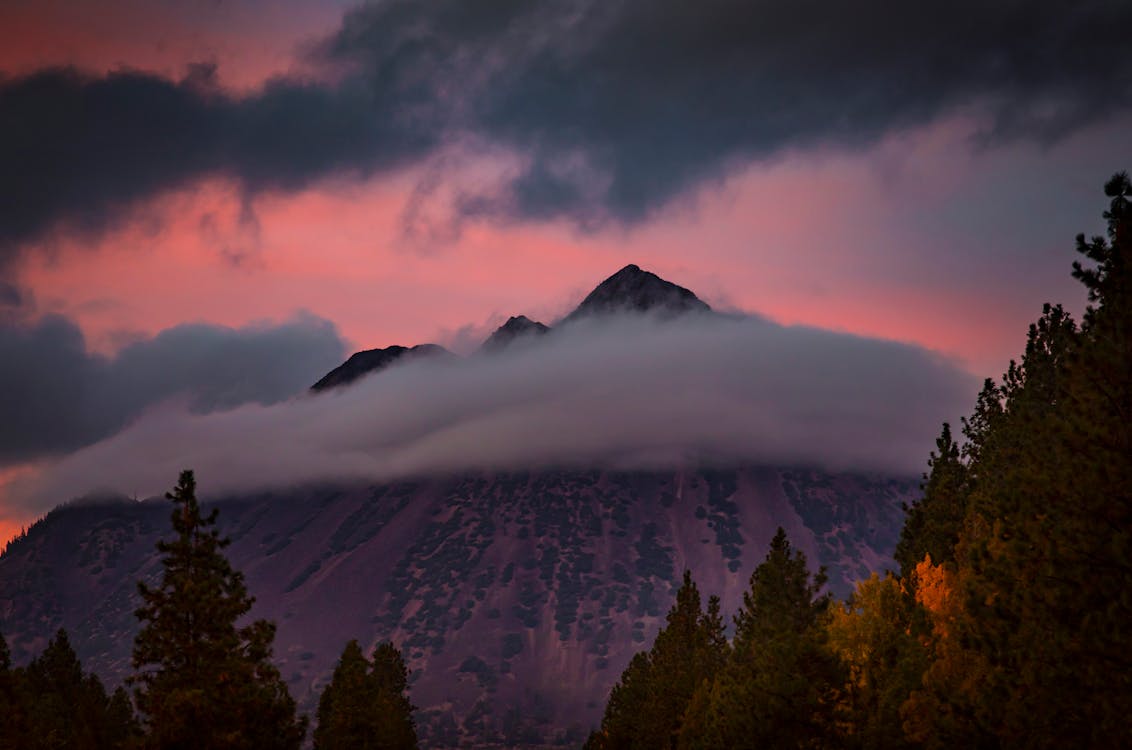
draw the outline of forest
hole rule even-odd
[[[610,693],[601,723],[587,739],[585,748],[1030,748],[1122,746],[1132,732],[1132,362],[1132,182],[1121,172],[1105,184],[1107,237],[1077,237],[1072,273],[1086,288],[1089,305],[1078,322],[1059,305],[1047,304],[1026,335],[1024,351],[997,382],[988,378],[957,434],[945,423],[930,456],[920,498],[908,508],[892,571],[860,581],[847,601],[835,600],[825,589],[825,578],[779,529],[763,562],[753,571],[741,608],[728,619],[714,595],[704,600],[690,570],[651,648],[636,655]],[[215,509],[206,513],[196,499],[195,477],[186,470],[171,493],[173,536],[157,545],[164,565],[160,585],[138,584],[140,630],[134,643],[131,678],[112,693],[81,665],[63,630],[25,667],[14,667],[0,634],[0,748],[300,748],[310,736],[315,748],[416,748],[406,665],[394,644],[380,643],[368,656],[356,641],[348,642],[320,699],[313,734],[271,660],[275,625],[263,619],[244,624],[254,600],[225,556]]]

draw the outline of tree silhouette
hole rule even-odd
[[[416,750],[417,740],[412,715],[413,707],[405,695],[408,673],[399,651],[391,643],[382,643],[375,649],[372,661],[366,659],[357,641],[352,639],[346,646],[335,668],[331,681],[323,691],[318,708],[318,724],[314,733],[314,747],[318,750]]]
[[[739,613],[735,616],[736,632],[729,660],[712,688],[704,719],[695,721],[680,739],[680,747],[697,748],[771,747],[790,748],[837,744],[837,716],[847,678],[842,664],[828,646],[826,624],[830,595],[820,593],[826,581],[824,569],[811,576],[803,553],[792,548],[782,527],[778,529],[764,562],[753,573]]]
[[[184,470],[174,491],[166,495],[173,503],[172,523],[176,537],[156,544],[162,557],[163,573],[160,585],[152,588],[141,582],[138,587],[143,603],[135,612],[143,625],[135,640],[133,659],[137,704],[144,718],[146,748],[217,750],[265,749],[295,750],[302,744],[307,721],[296,717],[295,704],[275,667],[270,663],[275,624],[260,619],[240,628],[236,623],[249,612],[254,600],[247,592],[242,573],[234,570],[222,551],[230,543],[216,530],[217,509],[203,517],[196,497],[193,472]]]
[[[699,591],[689,571],[685,571],[682,586],[677,592],[676,601],[666,616],[666,625],[658,634],[650,651],[637,654],[612,690],[600,729],[590,737],[586,746],[595,750],[620,750],[634,748],[672,748],[676,746],[686,712],[696,691],[712,681],[725,660],[728,649],[717,597],[710,597],[707,613],[703,612]]]

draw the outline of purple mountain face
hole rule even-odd
[[[388,639],[404,650],[423,747],[577,747],[599,720],[610,689],[635,652],[647,648],[664,622],[684,569],[690,569],[703,595],[719,594],[727,615],[736,612],[753,570],[763,559],[776,528],[781,525],[814,567],[827,565],[830,590],[844,597],[855,581],[890,566],[903,518],[902,504],[915,497],[917,481],[905,478],[766,466],[702,467],[688,463],[650,471],[616,471],[607,466],[568,470],[476,471],[374,485],[344,481],[229,498],[202,498],[220,509],[221,532],[233,540],[227,552],[257,600],[251,615],[276,621],[275,660],[304,711],[312,714],[346,641],[356,638],[367,650]],[[118,501],[57,507],[0,555],[0,626],[19,665],[31,660],[59,627],[66,627],[83,662],[114,687],[129,674],[139,579],[154,584],[162,572],[155,543],[171,534],[166,501]],[[712,313],[693,293],[630,264],[596,288],[562,323],[626,312],[658,316]],[[315,392],[348,384],[414,356],[454,356],[434,344],[359,352],[314,385]],[[550,328],[521,316],[510,319],[483,344],[487,353],[548,334]]]
[[[731,470],[486,472],[377,485],[346,484],[219,500],[221,532],[233,538],[227,553],[257,599],[251,615],[276,621],[275,660],[302,708],[311,714],[347,639],[356,638],[367,649],[388,638],[401,648],[412,671],[410,691],[425,747],[511,747],[578,746],[598,721],[610,688],[635,652],[650,645],[672,603],[684,568],[690,568],[703,594],[720,594],[727,614],[736,612],[751,573],[764,556],[779,524],[812,563],[828,565],[831,590],[844,596],[854,580],[890,565],[903,516],[901,503],[912,499],[916,481],[751,467]],[[171,534],[166,501],[68,506],[54,510],[0,557],[0,625],[17,663],[26,663],[63,626],[85,664],[113,686],[129,675],[138,579],[154,584],[161,573],[156,541]]]

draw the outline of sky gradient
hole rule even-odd
[[[775,321],[912,344],[940,355],[976,378],[999,375],[1022,347],[1025,329],[1047,300],[1083,310],[1085,294],[1069,276],[1074,235],[1101,231],[1104,179],[1132,165],[1132,70],[1124,30],[1132,26],[1132,6],[1115,2],[959,2],[928,10],[912,3],[880,2],[867,14],[837,3],[532,2],[215,2],[15,2],[0,7],[0,175],[0,382],[19,395],[63,368],[93,373],[82,384],[101,406],[72,425],[76,409],[22,413],[23,425],[59,424],[48,453],[6,434],[0,476],[50,471],[50,462],[132,420],[161,399],[178,395],[205,410],[241,402],[275,403],[325,365],[356,349],[434,341],[466,353],[513,313],[552,323],[598,282],[629,262],[692,289],[716,308],[759,314]],[[130,401],[110,386],[137,360],[159,372],[170,336],[208,363],[224,360],[229,346],[250,347],[249,373],[277,372],[276,357],[302,360],[279,382],[254,377],[233,395],[202,374]],[[0,537],[32,516],[0,498]]]

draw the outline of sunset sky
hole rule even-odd
[[[1081,312],[1085,295],[1069,274],[1075,234],[1101,232],[1104,180],[1132,163],[1132,5],[1122,2],[878,3],[758,2],[394,0],[363,5],[343,0],[7,0],[0,8],[0,378],[8,414],[0,414],[0,481],[40,470],[168,397],[207,393],[207,408],[280,400],[356,349],[433,342],[467,353],[511,314],[553,323],[604,277],[632,262],[693,290],[715,308],[760,314],[774,321],[908,343],[937,353],[976,378],[1000,375],[1046,300]],[[131,389],[130,404],[102,422],[68,402],[97,378],[124,378],[169,367],[180,385]],[[215,362],[246,356],[265,372],[289,368],[287,376],[236,387],[195,381],[197,347]],[[34,516],[26,508],[5,507],[0,489],[0,539]]]

